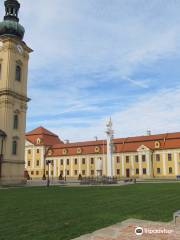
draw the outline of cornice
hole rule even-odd
[[[10,164],[8,163],[13,164],[24,165],[25,163],[25,161],[21,160],[22,161],[16,160],[4,160],[0,163],[4,164],[2,163],[6,164],[7,163]]]
[[[0,48],[0,52],[5,53],[9,51],[10,51],[16,54],[19,54],[18,52],[17,51],[17,47],[16,49],[15,45],[6,45]],[[28,60],[29,58],[29,52],[28,51],[24,51],[22,55],[21,53],[20,55],[24,58]]]
[[[10,90],[0,90],[0,97],[3,96],[11,96],[17,99],[25,102],[29,102],[31,99],[25,96]]]
[[[24,41],[20,41],[18,38],[14,37],[10,36],[12,37],[8,36],[0,36],[0,40],[4,43],[9,42],[13,42],[15,44],[22,44],[23,48],[29,53],[33,52],[33,50],[29,47],[28,47]]]

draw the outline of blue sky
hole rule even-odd
[[[35,51],[31,56],[29,66],[28,95],[32,100],[29,104],[27,119],[27,131],[41,125],[59,134],[62,139],[68,139],[72,141],[88,139],[93,139],[95,135],[101,138],[105,138],[105,126],[108,118],[112,116],[116,137],[139,135],[144,135],[149,128],[153,133],[180,131],[180,25],[180,0],[52,0],[22,0],[20,15],[21,22],[26,28],[25,42]],[[3,15],[5,9],[1,7],[0,14]],[[1,6],[4,1],[0,0]]]

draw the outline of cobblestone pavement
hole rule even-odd
[[[142,240],[180,240],[180,224],[179,222],[176,226],[173,222],[168,223],[154,222],[139,220],[134,219],[130,219],[120,223],[111,226],[94,232],[95,233],[85,235],[75,239],[73,240],[137,240],[135,239]],[[143,228],[143,234],[138,236],[134,233],[137,227],[139,227]]]

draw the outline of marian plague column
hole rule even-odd
[[[114,132],[112,128],[112,122],[111,117],[109,121],[107,124],[107,128],[106,132],[107,136],[107,177],[113,177],[113,165],[112,161],[114,160],[112,160],[113,150],[113,134]]]
[[[24,156],[25,148],[25,137],[26,117],[27,103],[29,100],[27,96],[27,83],[28,63],[29,55],[32,51],[23,40],[25,30],[19,23],[18,13],[20,8],[20,3],[16,0],[6,0],[4,4],[5,6],[5,12],[4,21],[0,23],[0,185],[19,185],[25,183],[24,174],[24,170],[25,160]]]

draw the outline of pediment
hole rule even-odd
[[[30,142],[31,141],[26,140],[25,143],[25,147],[35,146]]]
[[[146,151],[150,151],[150,150],[147,146],[143,145],[139,146],[139,148],[137,150],[138,152],[143,151],[141,152]]]

